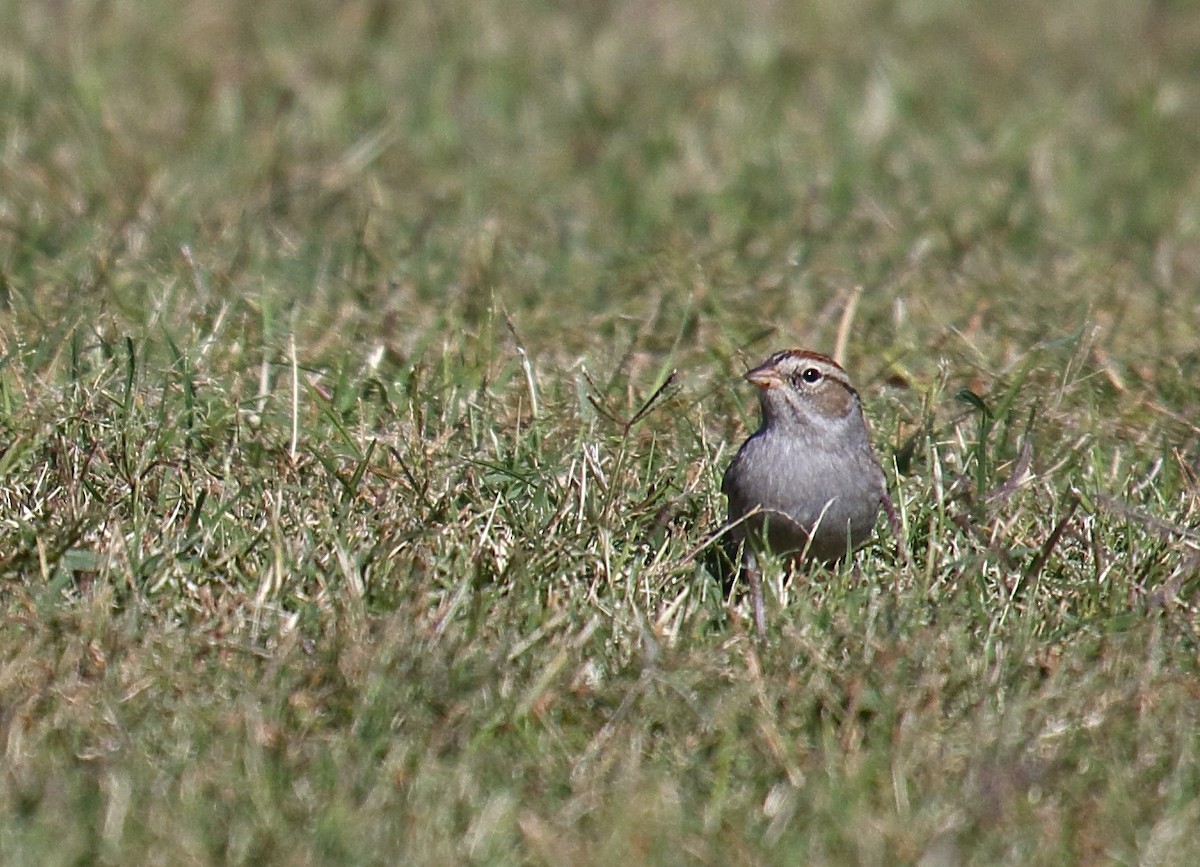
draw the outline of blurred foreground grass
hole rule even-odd
[[[1200,355],[1200,13],[1189,3],[742,2],[548,3],[6,3],[0,46],[0,599],[0,856],[4,863],[543,863],[1190,864],[1200,862],[1197,481]],[[795,344],[830,350],[845,319],[848,359],[896,487],[914,563],[903,568],[885,537],[840,572],[774,581],[769,645],[748,641],[744,607],[707,573],[704,548],[721,519],[720,473],[757,412],[736,375],[773,349]],[[636,426],[622,425],[675,370],[672,386]]]

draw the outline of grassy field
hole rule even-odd
[[[8,2],[0,47],[0,855],[2,864],[541,864],[1190,865],[1200,860],[1200,8],[1185,0],[956,3],[934,0],[551,2]],[[719,476],[758,413],[740,373],[775,349],[798,345],[831,352],[840,333],[905,525],[908,565],[884,530],[849,566],[770,580],[768,642],[757,645],[740,591],[727,598],[708,562],[724,509]]]

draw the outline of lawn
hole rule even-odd
[[[0,860],[5,864],[922,864],[1198,864],[1200,849],[1200,8],[1185,0],[1033,2],[834,0],[319,2],[9,2],[0,44]],[[903,522],[905,557],[884,524],[850,564],[798,574],[768,569],[767,641],[758,643],[742,586],[726,592],[711,555],[724,515],[720,475],[759,413],[744,370],[789,345],[845,353]]]

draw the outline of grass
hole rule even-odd
[[[5,864],[683,863],[1190,864],[1199,861],[1198,464],[1200,285],[1200,14],[1187,3],[808,3],[363,3],[8,5],[0,48],[0,582],[0,855]],[[742,370],[784,345],[831,350],[844,323],[848,356],[904,519],[909,566],[882,532],[849,566],[811,576],[771,576],[768,643],[757,647],[740,593],[727,598],[705,555],[723,516],[719,474],[757,416]]]

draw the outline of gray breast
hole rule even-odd
[[[729,520],[737,520],[758,507],[762,513],[745,522],[748,535],[761,534],[765,523],[768,545],[780,553],[804,548],[815,526],[816,533],[810,546],[810,557],[821,560],[835,560],[846,554],[848,537],[850,549],[862,544],[872,532],[880,506],[883,475],[868,447],[834,452],[797,437],[774,436],[763,430],[744,443],[722,484],[729,501]]]

